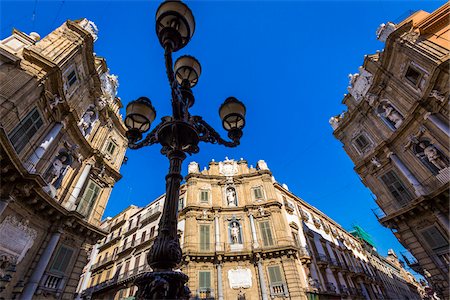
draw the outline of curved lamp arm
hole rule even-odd
[[[220,134],[205,121],[199,116],[192,116],[191,119],[192,123],[198,132],[200,141],[206,142],[214,144],[218,144],[223,145],[227,147],[237,147],[240,143],[238,139],[234,141],[227,141],[221,138]]]
[[[157,125],[150,133],[148,133],[144,139],[136,143],[130,142],[128,143],[128,147],[133,150],[135,150],[141,148],[145,146],[149,146],[158,143],[158,136],[157,134],[160,127],[166,122],[165,118],[162,118],[162,122]]]

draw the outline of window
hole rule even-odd
[[[37,108],[34,108],[31,112],[27,114],[23,120],[21,120],[19,124],[13,129],[9,135],[9,139],[11,142],[17,153],[20,153],[30,141],[39,129],[43,124],[43,121]]]
[[[111,273],[111,269],[108,269],[106,273],[106,275],[105,280],[109,280],[110,278]]]
[[[136,219],[136,224],[140,224],[139,223],[141,216],[142,215],[138,215]]]
[[[75,72],[75,70],[72,70],[67,77],[67,81],[70,88],[77,80],[76,70]]]
[[[417,86],[419,82],[421,77],[421,73],[413,67],[409,66],[405,74],[405,78],[412,84],[415,86]]]
[[[106,153],[107,154],[112,157],[113,157],[115,151],[117,147],[117,145],[114,141],[110,140],[109,140],[105,149]]]
[[[141,235],[141,242],[145,241],[146,237],[146,231],[143,231]]]
[[[299,240],[298,233],[294,231],[292,231],[293,240],[296,246],[301,247],[301,244]]]
[[[65,246],[61,246],[58,251],[56,256],[51,267],[51,270],[54,271],[58,272],[65,273],[65,272],[73,254],[74,250]]]
[[[381,176],[381,179],[397,202],[402,206],[406,205],[412,198],[410,194],[407,190],[406,188],[393,171],[388,171],[387,173]]]
[[[209,203],[209,190],[201,190],[200,193],[200,202],[203,203]]]
[[[199,298],[202,299],[208,299],[210,296],[211,298],[211,272],[209,271],[199,271]]]
[[[184,199],[182,196],[180,199],[179,197],[178,206],[178,211],[181,211],[184,207]]]
[[[210,225],[200,225],[200,250],[202,251],[206,251],[210,250]]]
[[[87,185],[87,186],[79,203],[77,207],[78,212],[86,217],[88,216],[96,200],[100,193],[100,186],[90,179],[89,178]]]
[[[282,277],[280,267],[278,266],[270,266],[268,267],[269,279],[271,284],[277,284],[282,283],[284,282]]]
[[[367,137],[363,134],[359,134],[354,140],[354,144],[357,149],[360,153],[364,153],[369,147],[370,146],[370,142]]]
[[[263,197],[263,192],[261,187],[257,187],[253,189],[253,192],[255,200],[261,200],[265,197]]]
[[[444,248],[446,249],[448,246],[448,242],[446,239],[436,227],[437,226],[432,226],[425,229],[420,232],[424,239],[428,245],[432,250],[436,250]]]
[[[129,229],[130,231],[133,226],[133,219],[130,219],[129,224],[129,226],[128,231]]]
[[[153,226],[150,230],[150,238],[152,238],[154,236],[155,232],[155,226]]]
[[[272,246],[273,244],[273,239],[270,226],[269,221],[264,221],[259,223],[261,235],[264,247],[265,246]]]
[[[134,267],[136,270],[139,266],[140,262],[140,255],[136,256],[135,260]]]

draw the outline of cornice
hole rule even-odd
[[[201,179],[214,180],[220,180],[218,181],[226,180],[227,176],[221,175],[212,175],[197,173],[191,173],[185,176],[185,180],[187,181],[190,179],[197,178]],[[240,179],[245,179],[259,176],[268,175],[272,176],[272,172],[268,170],[256,170],[258,171],[246,174],[240,174],[232,176],[233,178]]]

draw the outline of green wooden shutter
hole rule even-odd
[[[281,274],[281,271],[279,266],[270,266],[269,268],[268,266],[269,278],[271,283],[274,284],[278,283],[282,283],[283,281]]]
[[[442,247],[446,247],[448,246],[448,242],[435,226],[432,226],[422,231],[421,233],[427,243],[432,250],[437,249]]]
[[[200,271],[199,274],[199,288],[202,289],[207,289],[211,288],[211,275],[210,271]]]
[[[273,240],[271,231],[270,226],[268,221],[264,221],[259,223],[260,226],[260,230],[264,246],[272,246],[273,244]]]
[[[208,203],[209,201],[209,191],[205,190],[202,190],[201,193],[201,197],[200,201],[204,203]]]
[[[73,254],[73,249],[68,248],[62,245],[59,249],[55,258],[52,265],[51,270],[63,273],[65,272]]]
[[[254,193],[255,200],[256,199],[261,199],[263,198],[262,191],[260,187],[253,189]]]
[[[383,182],[387,187],[390,192],[400,205],[406,205],[411,199],[412,198],[408,191],[404,185],[393,171],[390,171],[380,177]]]
[[[78,204],[77,211],[83,215],[87,217],[89,214],[100,192],[100,188],[96,183],[91,180],[89,180],[86,188],[81,199],[80,203]]]
[[[209,250],[210,248],[210,226],[208,225],[200,225],[200,249],[203,250]]]

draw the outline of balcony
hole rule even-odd
[[[341,294],[344,295],[350,295],[350,292],[348,288],[344,285],[340,285],[338,286]]]
[[[337,290],[336,286],[331,282],[327,282],[325,285],[327,292],[332,294],[336,294],[336,290]]]
[[[335,259],[330,259],[330,263],[329,264],[331,269],[338,270],[336,269],[341,269],[341,265],[339,261]]]
[[[124,224],[126,221],[125,215],[124,215],[119,218],[113,221],[110,225],[108,229],[110,230],[108,231],[112,231],[117,228]]]
[[[214,290],[210,288],[199,288],[197,291],[197,297],[194,299],[201,299],[210,300],[214,300]]]
[[[38,291],[46,293],[53,294],[58,297],[63,290],[66,282],[66,279],[64,275],[51,272],[46,272],[42,278]]]
[[[319,253],[317,257],[316,256],[316,261],[318,265],[322,267],[326,267],[329,263],[329,259],[327,255]]]
[[[139,227],[139,223],[138,225],[137,222],[133,222],[132,226],[127,228],[126,233],[125,231],[124,236],[127,236],[135,232],[136,232]]]
[[[117,236],[114,232],[111,236],[108,235],[103,243],[100,243],[98,246],[99,250],[106,248],[106,246],[111,244],[119,240],[120,240],[121,236],[117,234]]]
[[[98,268],[114,261],[115,256],[111,255],[107,255],[109,256],[105,256],[103,259],[92,265],[91,269],[92,271],[98,269]]]
[[[153,208],[143,215],[140,221],[140,226],[141,228],[147,224],[155,220],[157,220],[160,215],[162,211],[162,207],[160,206],[156,206],[158,207]]]
[[[143,273],[151,271],[151,269],[149,265],[146,263],[134,268],[131,270],[125,271],[124,273],[120,274],[117,281],[120,283],[124,282],[133,277],[133,278]]]
[[[271,283],[270,286],[270,291],[271,297],[278,297],[276,296],[288,297],[288,291],[286,283],[282,282],[278,283]]]

